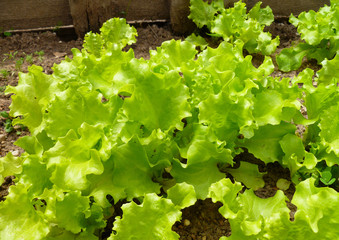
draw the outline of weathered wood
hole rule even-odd
[[[263,3],[262,2],[262,7],[264,7],[268,5],[271,7],[275,17],[288,16],[292,13],[295,15],[297,15],[304,11],[314,10],[316,11],[325,4],[329,5],[330,4],[330,0],[261,0]],[[250,8],[254,6],[254,4],[258,2],[259,0],[248,0],[248,7]]]
[[[78,35],[82,36],[90,30],[97,31],[106,20],[112,17],[124,17],[130,21],[170,20],[171,20],[173,31],[181,33],[191,31],[193,24],[186,18],[189,14],[189,0],[0,0],[0,31],[52,27],[63,25],[74,25]],[[330,0],[262,0],[264,6],[269,5],[273,10],[276,17],[288,16],[292,13],[296,15],[303,11],[307,11],[311,9],[316,10],[325,4],[330,4]],[[259,0],[243,0],[250,9]],[[238,0],[225,0],[226,7]]]
[[[190,4],[190,0],[171,0],[170,3],[170,17],[172,30],[177,33],[186,33],[190,32],[195,29],[195,24],[189,19],[188,18],[189,13],[190,15],[190,10],[189,8]]]
[[[129,20],[161,20],[165,19],[169,20],[169,7],[168,0],[69,0],[71,14],[73,18],[73,23],[78,36],[83,36],[86,32],[91,31],[97,32],[104,22],[110,18],[115,17],[123,17]]]
[[[69,5],[68,0],[0,0],[0,29],[4,31],[9,30],[27,29],[32,28],[51,27],[65,25],[72,25],[72,20],[69,9]]]

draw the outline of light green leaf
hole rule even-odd
[[[103,37],[105,47],[108,49],[112,48],[113,49],[118,49],[120,50],[127,45],[131,45],[131,44],[136,42],[136,40],[137,32],[135,28],[130,26],[126,23],[126,19],[122,18],[112,18],[104,23],[102,27],[100,28],[102,39]]]
[[[258,171],[258,167],[257,165],[246,162],[241,161],[240,164],[239,168],[234,169],[230,168],[227,169],[227,173],[228,172],[234,177],[236,181],[241,182],[248,188],[250,188],[254,190],[257,190],[265,186],[265,183],[262,177],[267,173],[262,173]]]
[[[73,233],[78,233],[86,227],[83,224],[85,217],[85,211],[89,209],[89,199],[86,197],[80,195],[82,194],[78,191],[76,192],[70,192],[65,195],[63,199],[57,199],[55,203],[56,220],[59,226],[64,228],[69,231]]]
[[[210,22],[214,19],[214,16],[217,11],[221,10],[224,5],[224,4],[223,0],[216,0],[211,4],[202,0],[190,0],[190,15],[187,17],[197,24],[198,27],[201,28],[205,25],[210,26]]]
[[[13,93],[12,99],[12,103],[10,107],[10,113],[13,117],[17,117],[13,121],[13,125],[17,124],[21,124],[28,127],[31,133],[35,133],[39,132],[43,118],[43,115],[49,103],[54,97],[54,96],[58,91],[55,79],[43,73],[41,67],[34,65],[28,68],[29,73],[20,73],[18,86],[15,87],[9,86],[6,89],[6,94]],[[19,116],[22,116],[22,118],[18,117]]]
[[[266,125],[254,131],[254,135],[251,139],[246,139],[238,145],[247,148],[250,153],[254,154],[255,157],[267,163],[278,161],[279,163],[284,154],[280,144],[281,139],[287,134],[294,134],[296,128],[293,124],[289,124],[282,121],[279,125]]]
[[[286,72],[292,71],[293,70],[297,70],[301,65],[303,58],[308,54],[309,50],[309,46],[306,44],[298,44],[297,46],[290,48],[286,48],[281,51],[277,56],[276,60],[280,70]]]
[[[193,186],[196,193],[197,199],[206,199],[208,194],[208,190],[211,185],[226,176],[218,170],[217,161],[211,161],[203,162],[196,164],[187,165],[183,164],[176,160],[177,161],[173,161],[173,166],[170,172],[171,175],[173,176],[177,183],[182,183],[184,182]]]
[[[238,194],[242,189],[243,187],[241,183],[237,182],[232,183],[230,179],[228,178],[224,178],[219,181],[215,183],[212,184],[209,189],[208,197],[210,197],[214,203],[216,202],[220,202],[224,205],[220,208],[219,207],[219,212],[226,218],[232,218],[236,217],[238,207],[236,199],[238,195]]]
[[[217,161],[220,163],[224,163],[233,164],[233,159],[230,149],[225,148],[225,142],[218,141],[218,140],[214,135],[210,128],[202,125],[195,123],[187,127],[181,132],[176,132],[176,141],[180,150],[181,157],[187,159],[187,164],[190,165],[204,162],[213,161]]]
[[[164,131],[168,130],[172,128],[182,129],[183,125],[181,121],[183,118],[191,116],[188,100],[188,89],[181,81],[179,74],[173,71],[162,73],[152,73],[148,64],[144,62],[136,60],[132,60],[126,67],[120,77],[129,81],[133,84],[133,88],[130,92],[132,96],[125,99],[123,108],[125,114],[130,121],[135,121],[143,125],[144,131],[151,133],[155,129],[159,128]]]
[[[142,205],[138,205],[133,202],[122,205],[123,214],[123,218],[117,217],[115,221],[113,230],[117,232],[111,236],[108,240],[145,239],[164,240],[162,239],[174,240],[179,239],[179,235],[171,230],[172,226],[175,222],[180,220],[181,213],[170,200],[158,197],[155,193],[145,195]]]
[[[90,53],[91,53],[97,57],[99,57],[103,48],[104,42],[103,44],[103,40],[100,34],[96,33],[88,32],[90,33],[87,33],[84,39],[84,42],[83,47]]]
[[[285,179],[282,178],[278,179],[278,180],[276,184],[276,188],[277,187],[281,190],[285,191],[289,189],[291,182]]]
[[[43,146],[39,143],[38,139],[34,136],[24,136],[20,138],[15,142],[15,145],[20,147],[25,150],[28,154],[32,154],[32,155],[36,154],[40,156],[42,155],[43,151]]]
[[[334,84],[338,83],[339,79],[337,72],[339,72],[339,50],[336,55],[333,59],[330,60],[326,59],[321,63],[323,67],[318,72],[318,76],[319,76],[318,80],[319,84],[323,84],[327,85],[331,83],[335,83]]]
[[[25,156],[25,161],[23,163],[22,168],[22,172],[18,178],[19,178],[18,182],[21,184],[25,185],[29,189],[29,193],[35,196],[37,196],[43,193],[45,188],[52,188],[53,184],[50,180],[51,175],[51,171],[48,171],[46,165],[41,158],[34,155],[30,155],[26,157]]]
[[[185,65],[194,60],[196,53],[197,55],[197,50],[195,50],[195,45],[188,41],[183,41],[177,40],[171,39],[173,40],[163,42],[161,46],[156,49],[158,50],[150,50],[150,62],[153,67],[153,71],[157,72],[157,68],[162,67],[161,64],[168,66],[169,69],[179,70]]]
[[[100,157],[108,157],[106,151],[110,151],[109,147],[101,149],[102,146],[107,146],[101,142],[109,141],[105,137],[101,125],[93,126],[84,123],[78,131],[80,139],[74,130],[70,130],[65,137],[60,138],[53,148],[44,153],[44,158],[47,162],[47,167],[52,173],[51,181],[60,188],[72,190],[83,190],[87,188],[89,184],[86,177],[87,175],[94,174],[98,175],[105,171],[101,162],[107,160]]]
[[[241,131],[247,127],[251,127],[253,123],[253,117],[251,111],[251,105],[249,101],[245,98],[239,98],[239,102],[234,102],[226,92],[222,92],[217,95],[210,95],[208,99],[199,104],[199,112],[200,110],[199,119],[200,123],[209,125],[214,132],[220,141],[226,141],[227,146],[231,148],[233,143],[239,135]],[[251,129],[247,135],[245,132],[247,138],[252,135]],[[247,87],[250,89],[255,86],[252,85]]]
[[[270,25],[274,20],[274,16],[272,12],[272,9],[268,6],[264,7],[266,8],[261,8],[261,6],[262,2],[257,2],[251,9],[248,14],[250,18],[257,20],[261,25]]]
[[[118,147],[114,148],[112,151],[112,159],[108,160],[113,161],[114,167],[110,177],[113,179],[106,179],[113,182],[114,187],[121,188],[128,200],[138,197],[142,196],[147,193],[160,193],[160,185],[152,181],[153,175],[155,175],[154,171],[151,166],[144,148],[140,143],[138,139],[134,138],[127,143]],[[112,195],[116,202],[120,200],[124,196],[121,196],[113,192]],[[98,186],[99,190],[102,187]]]
[[[85,88],[81,88],[77,89],[69,88],[58,96],[52,101],[47,109],[47,111],[44,115],[46,127],[45,128],[47,135],[53,139],[65,136],[70,129],[77,131],[77,130],[84,122],[90,125],[101,124],[106,125],[110,125],[115,117],[122,103],[122,101],[116,98],[113,98],[105,104],[102,103],[102,95],[95,91],[91,91]]]
[[[9,194],[4,202],[0,202],[0,239],[13,240],[19,239],[26,240],[39,240],[45,238],[49,231],[49,226],[48,222],[44,219],[40,211],[36,211],[32,203],[32,199],[27,192],[28,189],[22,184],[18,184],[10,187]]]
[[[167,199],[169,199],[177,206],[181,209],[194,205],[197,200],[195,191],[193,186],[183,182],[184,183],[179,183],[174,186],[167,191],[168,195]]]
[[[199,47],[201,51],[205,49],[208,45],[207,41],[202,37],[199,35],[194,34],[196,33],[192,33],[192,34],[187,37],[186,37],[185,41],[186,41],[196,46],[197,47]]]
[[[302,141],[300,138],[293,134],[285,134],[279,142],[282,149],[285,154],[285,155],[282,160],[282,164],[283,166],[287,166],[290,170],[291,176],[293,176],[296,171],[300,168],[302,167],[302,162],[305,156],[305,149]]]
[[[273,125],[277,125],[280,123],[282,116],[282,109],[284,105],[284,101],[283,97],[279,92],[274,90],[269,90],[271,91],[265,91],[258,94],[256,96],[254,104],[253,115],[255,119],[259,126],[261,126],[269,124]]]
[[[14,157],[10,151],[5,157],[1,157],[0,160],[0,184],[2,184],[5,177],[21,173],[22,171],[22,164],[24,160],[24,158],[22,157]]]
[[[327,151],[329,153],[333,151],[336,155],[338,158],[339,156],[339,122],[338,118],[339,114],[339,103],[337,103],[337,104],[330,107],[326,110],[324,112],[320,118],[319,127],[321,130],[319,134],[323,145],[328,146]]]

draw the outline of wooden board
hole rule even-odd
[[[330,4],[330,0],[260,0],[263,2],[262,7],[269,5],[271,7],[275,17],[288,16],[292,13],[295,15],[297,15],[304,11],[314,10],[316,11],[325,4],[329,5]],[[247,0],[248,2],[247,4],[249,8],[253,7],[256,2],[258,2],[258,0]]]
[[[2,31],[9,30],[28,29],[46,27],[50,27],[64,25],[69,25],[73,24],[72,19],[70,13],[68,0],[0,0],[0,28]]]
[[[110,18],[115,17],[123,17],[129,20],[170,20],[170,15],[169,4],[168,0],[69,0],[70,9],[74,24],[75,29],[78,36],[83,36],[86,32],[91,31],[97,32],[104,22]]]
[[[96,31],[100,28],[103,22],[112,17],[124,17],[130,21],[171,20],[174,31],[183,32],[192,28],[192,22],[188,21],[187,17],[189,13],[188,6],[189,0],[0,0],[0,31],[41,28],[46,27],[53,27],[63,25],[74,25],[76,31],[79,36],[83,36],[89,30]],[[329,4],[331,0],[262,0],[264,6],[269,5],[273,10],[275,17],[288,16],[292,13],[295,14],[312,9],[316,10],[325,4]],[[259,0],[243,0],[250,9]],[[223,0],[228,4],[237,0]]]

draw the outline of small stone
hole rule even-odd
[[[189,220],[187,219],[184,220],[184,225],[187,226],[189,226],[191,224]]]
[[[0,134],[0,142],[5,141],[6,137],[6,135],[4,134]]]
[[[14,150],[13,152],[12,150],[12,155],[15,156],[19,156],[19,154],[20,154],[18,150]]]

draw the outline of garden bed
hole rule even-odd
[[[5,86],[10,85],[14,86],[18,84],[18,71],[26,72],[29,65],[34,64],[42,66],[46,74],[51,74],[53,64],[57,64],[61,62],[65,56],[72,57],[71,48],[82,48],[82,39],[65,41],[57,36],[55,32],[40,32],[38,33],[28,33],[18,34],[0,39],[0,56],[2,61],[0,70],[8,72],[8,76],[0,75],[1,87],[2,91],[0,97],[0,111],[9,111],[9,106],[11,102],[10,96],[3,94]],[[182,222],[178,222],[173,226],[173,230],[180,234],[182,240],[198,239],[196,240],[218,239],[222,236],[230,235],[231,231],[228,223],[226,219],[222,217],[218,210],[221,205],[213,202],[209,199],[203,201],[199,200],[196,204],[183,210]],[[173,35],[169,28],[166,24],[158,25],[153,24],[144,26],[137,27],[138,34],[137,43],[132,46],[135,52],[135,57],[149,59],[149,50],[160,46],[162,42],[172,39],[184,39],[184,36]],[[272,197],[277,190],[276,183],[279,178],[289,179],[289,171],[283,168],[278,164],[269,164],[266,166],[260,161],[254,158],[253,155],[244,153],[235,160],[239,162],[239,160],[253,162],[259,165],[260,172],[268,172],[264,175],[265,187],[256,191],[256,195],[262,198]],[[281,43],[277,51],[290,46],[292,42],[298,40],[296,29],[285,20],[287,19],[282,19],[273,23],[268,29],[274,36],[280,35]],[[12,144],[21,136],[29,134],[27,130],[16,129],[9,133],[5,132],[4,127],[0,128],[0,150],[1,156],[5,156],[10,150],[16,156],[21,154],[24,150]],[[10,184],[12,179],[8,178],[0,190],[0,199],[4,200],[7,193],[7,188]],[[286,73],[276,70],[273,75],[277,76],[292,77],[297,73],[295,72]],[[292,184],[289,189],[284,192],[291,199],[295,190]],[[260,63],[262,57],[259,55],[253,60],[255,65]],[[309,67],[316,69],[318,66],[313,63],[304,63]],[[291,215],[293,219],[293,212],[297,209],[290,203]],[[1,123],[3,126],[5,120],[3,117]],[[20,65],[22,58],[24,61]]]
[[[76,48],[81,49],[83,42],[81,39],[66,41],[58,37],[55,32],[40,32],[36,33],[29,33],[15,34],[11,36],[0,38],[0,85],[1,89],[0,98],[0,111],[4,111],[8,112],[11,101],[10,96],[4,94],[4,90],[7,85],[17,86],[19,72],[27,72],[27,67],[33,64],[42,66],[46,74],[52,74],[52,70],[53,64],[59,64],[66,56],[72,58],[71,48]],[[229,222],[218,211],[222,204],[220,203],[213,203],[210,198],[205,200],[199,200],[192,206],[182,209],[182,217],[180,222],[176,222],[172,229],[180,235],[180,239],[187,240],[216,240],[223,236],[231,236],[231,230]],[[264,198],[274,197],[278,189],[277,184],[278,179],[284,179],[291,183],[289,170],[276,162],[266,164],[246,151],[236,156],[234,160],[235,164],[233,168],[238,168],[241,162],[247,162],[257,164],[260,172],[267,172],[263,177],[265,185],[254,192],[257,197]],[[136,27],[138,34],[137,42],[130,47],[133,48],[136,58],[140,58],[149,59],[149,50],[155,49],[165,41],[172,39],[183,39],[187,36],[178,36],[173,34],[167,24],[147,24]],[[7,121],[12,119],[3,116],[0,120],[0,156],[5,156],[9,151],[15,156],[20,156],[24,150],[12,144],[22,136],[29,135],[29,132],[23,127],[15,127],[10,132],[5,126]],[[295,27],[288,23],[287,19],[277,19],[273,24],[265,29],[272,33],[273,37],[280,36],[280,45],[276,51],[272,56],[273,60],[282,49],[290,47],[292,43],[300,40]],[[301,67],[296,71],[292,71],[287,73],[280,71],[275,62],[275,70],[271,75],[275,77],[286,77],[291,78],[307,67],[318,71],[320,68],[315,61],[304,61]],[[5,201],[8,189],[13,183],[13,177],[9,176],[5,179],[5,183],[0,188],[0,201]],[[291,200],[295,191],[295,185],[291,184],[283,191],[289,200]],[[263,62],[264,58],[261,54],[254,54],[252,64],[257,67]],[[296,206],[289,202],[286,203],[290,211],[290,219],[293,220],[296,210]],[[108,230],[101,235],[104,237],[108,237],[110,233],[113,216],[108,221]],[[303,134],[304,129],[298,128],[298,136]],[[121,209],[116,211],[115,217],[121,213]],[[230,174],[226,173],[229,178],[233,180],[233,178]]]

